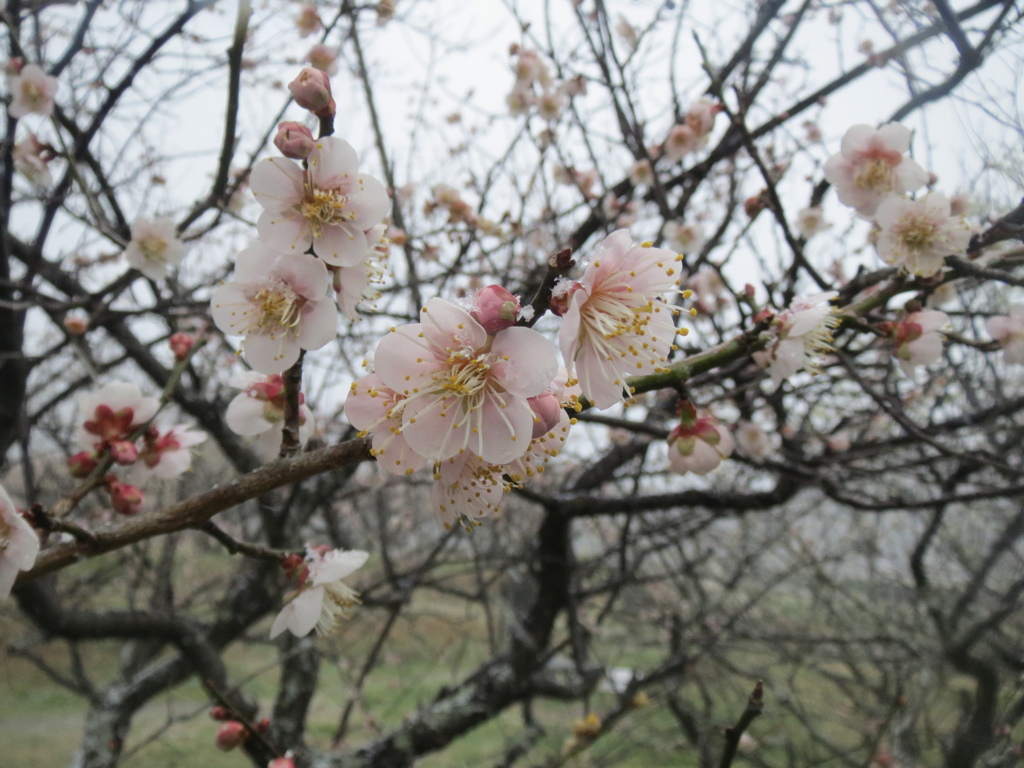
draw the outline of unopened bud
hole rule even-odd
[[[315,140],[309,128],[297,122],[283,122],[278,125],[277,132],[274,139],[274,143],[278,150],[286,157],[299,160],[305,160],[315,146]]]
[[[285,756],[271,760],[268,764],[267,768],[295,768],[295,762],[289,757]]]
[[[261,733],[265,733],[269,730],[270,726],[270,720],[267,716],[259,720],[256,726],[257,731]]]
[[[517,319],[520,307],[518,298],[499,285],[490,285],[480,290],[476,297],[473,307],[470,314],[484,329],[488,334],[493,335],[514,325]]]
[[[114,511],[124,515],[134,515],[140,510],[144,498],[141,490],[136,486],[118,481],[114,475],[108,475],[105,481]]]
[[[220,705],[216,705],[209,710],[209,714],[212,719],[219,721],[229,720],[231,717],[230,711],[225,707]]]
[[[188,355],[194,344],[194,339],[190,334],[182,332],[178,332],[171,335],[169,339],[169,345],[177,361],[183,361]]]
[[[66,315],[63,321],[63,325],[66,332],[72,336],[82,336],[88,331],[88,320],[78,315]]]
[[[236,721],[225,721],[219,728],[215,740],[216,747],[223,751],[230,751],[241,745],[246,739],[248,734],[243,724]]]
[[[297,104],[301,107],[308,110],[319,117],[332,117],[335,113],[335,104],[331,94],[330,80],[326,73],[312,67],[304,67],[297,77],[288,86],[289,90]]]
[[[111,456],[116,463],[125,466],[135,464],[138,458],[138,450],[134,442],[127,440],[115,440],[110,443],[110,450]]]
[[[537,439],[551,431],[559,422],[563,408],[553,393],[545,393],[538,396],[528,398],[527,402],[535,416],[532,439]]]
[[[95,469],[97,465],[97,461],[96,454],[92,451],[82,451],[70,457],[67,461],[69,472],[73,478],[82,479],[90,475]]]

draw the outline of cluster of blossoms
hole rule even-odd
[[[556,121],[562,113],[571,97],[586,94],[585,80],[580,76],[558,83],[553,80],[547,67],[536,50],[524,48],[514,44],[510,48],[510,53],[515,59],[514,68],[516,79],[512,89],[506,98],[510,113],[514,117],[528,115],[534,109],[541,118],[550,122]]]
[[[34,529],[18,510],[5,490],[0,485],[0,600],[4,600],[9,596],[18,573],[30,569],[33,565],[40,548],[40,541]]]
[[[130,383],[112,382],[91,393],[81,393],[78,398],[81,421],[75,440],[83,450],[68,459],[69,471],[74,478],[86,478],[102,463],[109,463],[112,470],[103,477],[102,484],[109,495],[113,511],[126,515],[137,514],[144,500],[140,486],[153,478],[171,479],[185,472],[191,464],[191,448],[205,440],[204,434],[182,425],[161,426],[151,423],[160,408],[157,398],[143,396],[137,386]],[[115,469],[127,468],[125,480],[120,477]]]
[[[243,350],[250,367],[263,374],[280,374],[297,362],[301,350],[317,350],[335,338],[339,307],[348,317],[355,317],[358,303],[374,293],[371,286],[381,281],[387,244],[381,223],[391,204],[381,182],[359,172],[356,152],[346,141],[331,136],[314,140],[310,131],[299,123],[282,123],[274,142],[285,157],[264,159],[255,165],[249,181],[252,192],[264,210],[257,221],[258,241],[239,254],[234,280],[219,287],[211,298],[213,320],[224,333],[244,336]],[[335,106],[327,76],[320,70],[306,67],[289,86],[296,103],[320,117],[333,117]]]
[[[562,280],[552,292],[551,310],[563,318],[558,337],[565,369],[560,373],[554,349],[542,335],[520,323],[530,320],[533,311],[499,285],[482,289],[468,309],[434,297],[422,309],[421,322],[396,328],[380,342],[374,355],[375,371],[354,383],[344,409],[350,423],[372,437],[372,450],[383,470],[405,476],[431,463],[434,471],[434,509],[446,526],[458,521],[471,528],[479,517],[496,512],[503,492],[543,471],[544,464],[561,449],[572,421],[564,408],[578,406],[580,394],[598,408],[608,408],[628,397],[627,377],[663,370],[677,331],[672,309],[661,297],[678,288],[677,255],[667,250],[633,245],[626,231],[617,231],[599,245],[579,281]]]
[[[929,277],[942,270],[944,257],[964,252],[969,242],[971,231],[958,206],[956,211],[949,197],[933,192],[914,200],[904,196],[930,183],[929,173],[912,159],[905,157],[911,142],[911,131],[901,124],[891,123],[876,129],[864,124],[852,126],[844,136],[839,153],[829,158],[825,165],[825,178],[834,185],[841,202],[853,208],[863,217],[874,221],[879,230],[876,246],[880,257],[888,264],[901,267],[918,276]]]
[[[722,109],[721,105],[706,99],[700,99],[689,107],[682,122],[673,126],[660,148],[661,154],[673,162],[678,162],[686,156],[706,146],[708,138],[714,127],[715,117]]]

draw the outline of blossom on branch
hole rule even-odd
[[[80,393],[77,399],[82,420],[77,436],[77,443],[83,448],[99,451],[122,448],[121,444],[130,441],[134,432],[153,418],[159,409],[159,401],[155,398],[143,396],[136,385],[123,382],[113,382],[103,386],[95,393]]]
[[[326,300],[329,285],[327,270],[323,262],[307,254],[281,255],[255,243],[238,255],[234,281],[226,283],[215,290],[211,298],[211,309],[214,322],[224,333],[244,336],[243,349],[249,364],[260,373],[281,373],[297,361],[300,349],[309,350],[321,348],[336,336],[337,311],[332,301]]]
[[[12,98],[8,108],[11,118],[21,118],[30,113],[48,117],[52,116],[54,109],[53,97],[59,86],[58,79],[48,75],[36,64],[28,64],[21,68],[20,72],[8,76],[7,82]]]
[[[264,210],[256,223],[260,239],[267,246],[283,253],[301,254],[311,248],[316,256],[332,266],[351,267],[360,264],[370,246],[366,233],[382,221],[391,205],[382,183],[370,176],[358,173],[358,157],[351,145],[339,138],[328,137],[317,140],[307,159],[308,168],[304,170],[286,157],[263,159],[254,166],[250,181],[253,194]]]
[[[618,230],[598,245],[580,281],[558,285],[552,297],[556,301],[569,299],[559,332],[559,343],[567,371],[578,378],[582,393],[598,408],[606,408],[623,399],[626,376],[647,374],[659,370],[666,362],[676,331],[671,307],[658,297],[677,289],[679,281],[676,263],[682,258],[667,250],[633,245],[627,230]]]
[[[952,216],[950,199],[938,193],[930,193],[917,200],[895,197],[888,198],[879,205],[875,217],[876,222],[881,229],[877,244],[878,255],[888,264],[902,267],[914,274],[923,277],[930,277],[942,270],[945,256],[962,254],[966,249],[971,237],[970,227],[962,216]]]
[[[894,343],[892,354],[897,360],[903,372],[909,377],[913,377],[913,371],[916,366],[931,364],[941,357],[943,348],[942,336],[937,330],[949,324],[949,318],[945,313],[937,310],[923,310],[908,314],[904,320],[893,324],[892,335]]]
[[[171,479],[180,475],[189,469],[191,462],[190,448],[205,441],[207,435],[183,425],[176,425],[162,432],[154,426],[150,426],[143,435],[144,444],[138,455],[138,461],[135,466],[136,475],[141,481],[152,477],[163,479]]]
[[[244,390],[229,403],[225,416],[225,422],[232,431],[243,436],[256,436],[256,452],[266,459],[277,457],[280,448],[285,420],[285,396],[283,378],[280,374],[266,375],[251,371],[245,371],[235,375],[228,383],[233,387]],[[315,430],[315,421],[312,412],[304,402],[304,394],[299,392],[299,443],[304,446]]]
[[[753,353],[753,359],[759,366],[768,370],[775,387],[802,368],[814,369],[814,356],[831,352],[832,330],[840,323],[828,302],[839,296],[835,290],[795,299],[791,306],[780,313],[773,321],[773,338],[764,349]]]
[[[554,350],[539,333],[525,327],[511,327],[490,336],[468,312],[440,298],[432,298],[422,310],[422,322],[396,328],[379,343],[375,357],[376,371],[384,385],[405,397],[398,405],[402,414],[402,432],[410,447],[429,461],[442,461],[468,449],[489,463],[504,464],[522,455],[528,448],[533,426],[533,413],[526,400],[545,391],[557,372]]]
[[[377,374],[370,374],[354,382],[345,403],[344,410],[349,422],[363,434],[372,434],[372,445],[371,452],[384,470],[392,474],[407,475],[426,465],[426,459],[411,448],[402,433],[402,409],[399,404],[406,398],[384,384]]]
[[[886,196],[914,191],[928,183],[929,177],[927,171],[914,161],[903,156],[910,149],[911,131],[901,124],[890,123],[876,130],[869,125],[857,124],[848,129],[842,140],[840,153],[829,158],[824,167],[825,178],[833,184],[842,203],[856,209],[863,217],[872,218],[879,205]]]
[[[1024,364],[1024,305],[1015,305],[1010,308],[1008,316],[995,316],[988,319],[986,326],[988,333],[1001,344],[1004,354],[1004,361],[1013,364]]]
[[[329,634],[337,625],[340,619],[349,617],[354,606],[359,603],[358,593],[342,581],[363,565],[368,559],[368,552],[336,550],[325,547],[307,548],[306,557],[294,567],[294,575],[298,582],[298,591],[275,618],[270,631],[272,640],[287,630],[297,637],[305,637],[315,628],[320,635]]]
[[[10,594],[19,571],[25,571],[32,568],[40,547],[39,539],[34,529],[17,510],[7,492],[0,485],[0,600],[6,599]]]
[[[150,279],[157,280],[165,276],[172,266],[179,266],[188,247],[177,237],[174,222],[168,218],[159,218],[151,220],[139,216],[131,226],[132,237],[125,249],[124,254],[128,264]]]
[[[706,475],[732,454],[734,446],[730,433],[717,418],[707,415],[698,416],[696,409],[691,402],[685,402],[680,405],[680,424],[673,429],[668,438],[670,467],[673,472],[682,475],[691,472],[700,475]]]

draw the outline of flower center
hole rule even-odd
[[[916,251],[922,251],[928,249],[934,241],[935,227],[929,222],[921,220],[911,220],[905,224],[901,231],[901,240],[908,249]]]
[[[324,593],[320,617],[317,623],[317,630],[319,634],[324,635],[329,634],[339,624],[339,618],[349,618],[355,605],[360,604],[359,593],[349,587],[344,582],[338,581],[324,585]]]
[[[489,355],[477,355],[468,350],[458,352],[450,355],[447,361],[449,367],[446,372],[442,371],[437,374],[437,380],[442,390],[456,395],[460,397],[471,397],[482,391],[486,387],[490,377],[491,365],[488,359]]]
[[[294,329],[301,321],[301,310],[306,302],[305,298],[297,294],[286,286],[272,288],[265,288],[256,293],[253,298],[253,302],[257,309],[258,317],[256,324],[256,328],[268,328],[272,330],[287,329]]]
[[[139,241],[139,248],[145,259],[152,261],[158,261],[162,260],[164,252],[167,247],[167,241],[160,237],[155,235],[147,235]]]
[[[854,182],[857,187],[866,190],[882,193],[891,192],[894,188],[890,164],[884,159],[879,158],[871,161],[867,164],[855,175]]]
[[[345,212],[345,207],[348,201],[347,197],[338,190],[324,190],[307,185],[306,193],[300,208],[301,214],[308,220],[314,237],[321,237],[323,226],[336,224],[355,219],[355,212]]]
[[[606,339],[611,339],[628,333],[642,335],[650,320],[652,306],[650,302],[641,307],[631,307],[619,297],[607,296],[602,293],[595,293],[580,309],[585,321],[581,326],[599,333]]]

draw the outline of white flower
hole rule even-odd
[[[1024,305],[1015,305],[1010,308],[1009,316],[995,316],[988,319],[986,326],[989,334],[1002,345],[1005,362],[1013,364],[1024,364]]]
[[[244,390],[231,401],[225,414],[225,421],[230,429],[238,435],[256,437],[256,452],[267,461],[277,457],[280,449],[285,418],[285,399],[283,379],[280,374],[266,375],[246,370],[235,375],[228,383],[232,386]],[[300,392],[299,421],[299,443],[304,446],[315,430],[315,422],[312,412],[302,401],[303,396]]]
[[[805,367],[813,368],[813,356],[831,351],[832,331],[838,324],[838,319],[833,313],[829,302],[838,296],[836,290],[795,299],[790,307],[780,313],[774,321],[775,338],[761,351],[752,353],[754,360],[761,367],[769,370],[774,386],[779,386],[783,380]]]
[[[940,193],[930,193],[917,200],[895,197],[886,198],[878,207],[875,218],[881,230],[876,247],[881,258],[888,264],[903,267],[914,274],[925,277],[936,274],[943,267],[944,256],[962,254],[966,249],[971,237],[970,227],[964,218],[951,216],[950,200]]]
[[[29,524],[18,512],[5,490],[0,485],[0,600],[7,598],[10,594],[19,571],[29,570],[33,566],[40,547],[39,539],[33,528]]]
[[[180,475],[189,469],[191,462],[191,448],[205,441],[206,435],[185,425],[176,425],[162,432],[158,429],[151,426],[144,435],[144,443],[133,469],[133,479],[141,483],[152,477],[163,479],[171,479]]]
[[[908,377],[912,377],[915,366],[931,364],[941,357],[943,347],[942,338],[938,330],[949,323],[949,318],[945,313],[935,310],[924,310],[908,314],[905,319],[896,324],[892,335],[894,340],[893,353],[903,371]]]
[[[16,171],[26,178],[33,186],[42,189],[48,188],[51,183],[51,176],[48,166],[49,161],[54,155],[54,151],[51,146],[40,141],[36,135],[30,133],[27,138],[15,144],[12,154]]]
[[[813,206],[802,210],[797,214],[796,225],[797,229],[801,237],[805,239],[809,239],[818,233],[827,230],[831,225],[824,220],[823,213],[821,206]]]
[[[683,475],[689,472],[700,475],[705,475],[718,467],[721,462],[732,454],[734,446],[730,433],[717,418],[707,415],[699,416],[692,403],[684,402],[680,408],[680,424],[672,430],[668,438],[670,467],[673,472]]]
[[[340,618],[347,618],[351,613],[352,607],[358,603],[358,593],[341,581],[363,565],[368,560],[368,553],[361,551],[327,550],[316,548],[307,550],[298,593],[276,616],[270,631],[270,638],[274,639],[287,629],[297,637],[305,637],[315,628],[320,635],[327,634],[335,628]]]
[[[663,231],[668,246],[680,253],[687,254],[699,254],[703,248],[705,241],[705,235],[699,224],[684,224],[674,221],[665,222]]]
[[[577,376],[583,393],[597,408],[606,408],[621,400],[626,376],[653,373],[665,363],[676,333],[671,309],[659,296],[678,288],[677,255],[668,250],[634,246],[627,230],[618,230],[599,244],[580,281],[569,286],[568,308],[559,331],[559,342],[567,371]]]
[[[77,442],[81,447],[101,450],[115,442],[128,440],[132,433],[152,418],[159,409],[159,401],[155,398],[143,396],[135,383],[113,382],[105,385],[95,392],[80,393],[77,398],[80,415],[83,421],[77,433]]]
[[[890,123],[877,130],[866,124],[853,125],[843,137],[840,153],[829,158],[824,167],[826,179],[835,186],[840,201],[867,218],[873,217],[880,202],[888,195],[912,192],[928,183],[928,173],[914,161],[903,156],[910,146],[911,131],[900,124]]]
[[[735,431],[735,438],[736,446],[742,455],[756,462],[762,462],[772,454],[775,448],[770,437],[760,426],[753,422],[747,421],[737,424]]]
[[[179,265],[188,247],[177,238],[174,222],[168,218],[159,218],[151,220],[139,216],[131,226],[132,239],[125,249],[124,254],[129,265],[137,269],[150,279],[157,280],[165,276],[171,267]]]
[[[249,364],[260,373],[281,373],[297,361],[300,349],[311,350],[321,348],[336,336],[337,310],[332,301],[325,300],[329,284],[327,270],[323,262],[308,254],[280,255],[259,244],[254,244],[239,254],[234,280],[217,288],[211,298],[212,316],[218,327],[227,334],[245,335],[244,352]]]
[[[48,75],[36,64],[28,64],[23,67],[19,73],[8,77],[8,87],[13,97],[9,106],[9,115],[14,118],[21,118],[30,113],[48,117],[52,116],[54,108],[53,96],[57,91],[59,84],[56,78]]]
[[[329,137],[318,140],[308,157],[306,170],[287,158],[271,158],[262,160],[253,167],[249,187],[264,210],[257,223],[260,240],[278,252],[299,255],[312,248],[315,255],[331,266],[353,267],[362,261],[370,245],[365,233],[380,223],[391,205],[382,183],[370,176],[358,173],[358,157],[352,146],[340,138]]]

